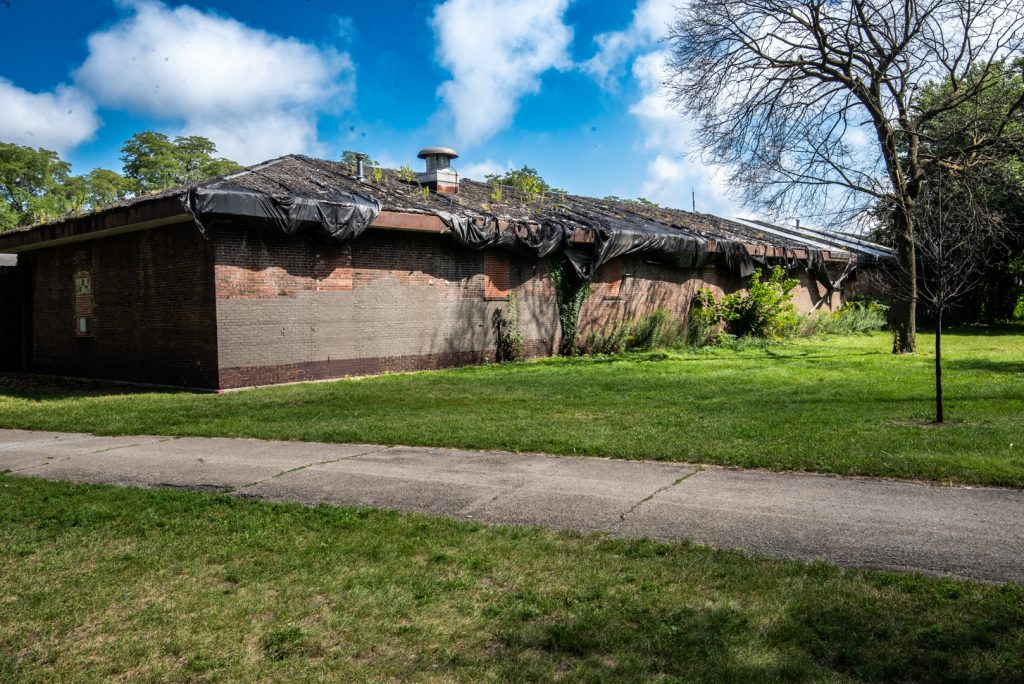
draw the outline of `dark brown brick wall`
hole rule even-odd
[[[638,318],[658,308],[665,309],[681,320],[686,320],[694,294],[702,287],[708,287],[717,298],[742,288],[742,281],[732,276],[726,269],[713,266],[697,269],[679,269],[648,261],[640,257],[629,256],[604,264],[596,275],[590,295],[581,310],[580,327],[581,334],[608,327],[615,322]]]
[[[32,332],[32,368],[38,372],[204,388],[218,388],[212,241],[203,238],[191,222],[34,251],[31,255],[33,291]],[[77,330],[77,316],[92,314],[92,333],[83,335]],[[76,293],[75,275],[89,273],[90,294]]]

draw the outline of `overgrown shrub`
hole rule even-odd
[[[722,330],[723,322],[721,310],[709,288],[701,288],[693,297],[687,323],[686,341],[690,346],[702,347],[715,342]]]
[[[754,337],[772,339],[782,337],[795,328],[799,318],[792,302],[792,292],[799,280],[786,277],[786,271],[777,265],[766,280],[762,280],[762,269],[756,269],[752,275],[746,293],[738,292],[727,295],[717,302],[709,289],[703,288],[696,293],[690,311],[687,339],[693,346],[702,346],[719,339],[723,333],[738,337]]]
[[[558,355],[571,356],[578,354],[578,327],[580,310],[590,292],[591,283],[581,278],[568,260],[563,258],[548,258],[548,269],[554,281],[561,335]]]
[[[507,362],[521,360],[525,355],[525,350],[523,334],[519,326],[519,317],[517,296],[513,293],[509,293],[505,311],[499,322],[499,334],[497,356],[498,362]]]
[[[740,291],[723,297],[722,306],[728,332],[738,337],[751,336],[765,338],[775,338],[783,336],[786,332],[794,327],[797,320],[797,312],[792,302],[792,291],[798,284],[798,280],[786,277],[786,271],[780,266],[775,266],[767,280],[762,280],[762,270],[757,268],[751,276],[746,295]]]
[[[836,312],[811,314],[802,317],[796,328],[796,334],[804,337],[824,334],[843,335],[860,334],[882,330],[886,327],[888,305],[872,300],[857,301],[853,300],[847,302]]]
[[[601,331],[591,331],[580,344],[580,352],[584,354],[617,354],[629,351],[646,351],[677,346],[684,338],[683,324],[666,310],[658,308],[647,315],[628,321],[618,321]]]

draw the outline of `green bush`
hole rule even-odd
[[[775,266],[767,280],[762,280],[762,270],[757,268],[751,276],[746,295],[740,291],[723,297],[722,304],[727,331],[738,337],[750,336],[764,338],[778,338],[794,328],[798,318],[796,310],[792,303],[792,290],[798,285],[798,280],[786,277],[786,271],[780,266]]]
[[[506,310],[499,323],[500,328],[497,355],[497,361],[506,362],[521,360],[525,355],[525,350],[523,334],[519,326],[519,317],[517,296],[513,293],[508,293]]]
[[[795,329],[795,334],[804,337],[829,334],[834,335],[847,335],[868,333],[885,329],[887,322],[886,314],[889,306],[873,300],[856,301],[852,300],[846,302],[839,310],[829,313],[810,314],[802,317]]]
[[[630,351],[648,351],[654,349],[670,348],[678,345],[684,338],[683,324],[666,310],[658,308],[649,314],[630,321],[618,321],[602,331],[590,331],[580,345],[580,352],[587,355],[602,354],[618,354]]]
[[[722,313],[709,288],[701,288],[693,297],[687,323],[686,342],[693,347],[702,347],[716,342],[722,331]]]
[[[727,295],[717,302],[709,289],[703,288],[696,293],[690,311],[687,339],[693,346],[701,346],[720,340],[723,333],[739,338],[750,337],[773,339],[785,336],[795,328],[799,319],[795,308],[792,303],[792,291],[798,283],[797,279],[787,278],[785,270],[777,265],[766,280],[762,280],[762,269],[756,269],[752,275],[746,293],[738,292]]]

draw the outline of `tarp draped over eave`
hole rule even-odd
[[[556,212],[532,224],[519,221],[507,221],[503,227],[495,217],[467,217],[445,212],[437,213],[450,229],[455,240],[464,246],[477,250],[500,249],[542,258],[558,254],[563,254],[581,279],[590,280],[601,265],[621,256],[639,254],[681,268],[699,267],[708,263],[713,256],[708,239],[638,217],[626,219],[610,216],[561,215]],[[726,249],[728,266],[744,277],[752,273],[754,267],[741,244],[720,241],[718,250]],[[569,238],[580,227],[594,236],[591,243],[574,243]]]
[[[194,217],[200,230],[217,221],[235,221],[242,216],[247,224],[268,232],[289,236],[305,234],[324,243],[345,243],[361,235],[381,211],[381,203],[376,199],[332,187],[318,198],[292,194],[277,197],[226,181],[189,188],[183,199],[184,208]]]
[[[744,244],[735,240],[716,240],[713,251],[708,239],[677,227],[672,227],[635,215],[624,217],[565,211],[557,208],[536,222],[501,220],[493,216],[467,216],[444,211],[435,212],[449,229],[456,242],[474,250],[499,249],[541,258],[562,255],[582,280],[591,280],[600,266],[616,258],[636,254],[680,268],[696,268],[711,263],[721,263],[739,277],[749,277],[757,266],[769,266],[767,259],[750,255]],[[183,204],[201,230],[219,221],[236,222],[242,218],[247,226],[286,236],[306,235],[321,242],[339,244],[351,241],[363,233],[380,212],[383,205],[376,199],[326,184],[318,198],[292,193],[276,196],[224,179],[189,188],[183,198]],[[853,274],[854,262],[850,259],[838,280],[833,281],[826,268],[824,258],[819,250],[807,249],[807,259],[784,259],[787,268],[802,267],[831,293]],[[594,236],[592,242],[576,243],[569,238],[580,227]]]

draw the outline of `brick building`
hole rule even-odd
[[[531,356],[553,353],[559,333],[554,286],[547,265],[553,256],[571,254],[595,283],[581,313],[581,332],[664,307],[683,319],[697,288],[708,286],[719,295],[741,289],[751,263],[786,263],[801,281],[794,301],[802,311],[839,304],[842,280],[860,260],[876,257],[878,248],[855,239],[623,202],[561,195],[526,197],[456,177],[444,159],[428,160],[428,171],[417,178],[382,170],[361,179],[349,166],[291,155],[220,179],[136,199],[95,212],[0,235],[0,253],[16,253],[19,260],[0,281],[7,297],[18,299],[21,311],[5,312],[6,364],[41,373],[217,389],[486,362],[495,358],[498,323],[511,292],[518,298],[522,331]],[[685,237],[697,250],[682,263],[662,247],[613,244],[611,227],[629,224]]]

